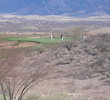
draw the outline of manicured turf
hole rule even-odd
[[[16,41],[27,42],[31,42],[44,43],[52,44],[53,43],[54,44],[63,42],[67,42],[73,39],[69,37],[65,37],[63,41],[62,41],[60,37],[54,37],[51,41],[50,37],[34,38],[22,38],[16,37],[12,37],[10,38],[5,38],[5,40],[10,41]]]

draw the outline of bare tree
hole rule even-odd
[[[85,37],[87,34],[85,28],[86,27],[82,27],[79,26],[75,27],[70,27],[66,29],[63,33],[65,33],[65,35],[69,36],[70,38],[70,36],[74,38],[75,39],[81,39],[85,38]]]
[[[12,63],[12,60],[14,60],[15,63],[15,56],[17,58],[14,54],[14,58],[12,58],[12,55],[10,59],[10,55],[8,55],[8,56],[1,60],[0,63],[0,84],[2,93],[4,100],[7,100],[8,97],[8,100],[22,100],[24,95],[25,95],[28,90],[36,84],[39,83],[39,82],[49,78],[50,77],[49,74],[51,71],[51,67],[41,66],[39,65],[34,68],[29,69],[25,66],[26,67],[20,66],[19,66],[14,63]],[[18,59],[17,60],[18,62]]]

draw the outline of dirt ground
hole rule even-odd
[[[31,90],[30,91],[37,94],[37,93],[41,93],[44,98],[44,96],[47,97],[50,95],[54,94],[58,93],[56,94],[60,93],[58,94],[62,93],[68,96],[68,99],[66,100],[109,100],[110,98],[110,87],[102,83],[96,79],[80,80],[75,79],[71,81],[72,80],[61,78],[63,79],[59,79],[48,81],[46,83],[46,81],[39,84],[38,84],[36,88],[34,88]]]
[[[102,33],[109,33],[110,35],[110,27],[104,27],[99,29],[98,29],[90,31],[90,32],[87,33],[93,35],[94,35]]]
[[[27,42],[21,43],[16,45],[16,42],[0,42],[0,49],[4,49],[13,48],[21,48],[25,47],[36,46],[37,44],[38,43]]]

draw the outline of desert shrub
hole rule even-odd
[[[69,43],[64,44],[64,46],[69,52],[73,46],[73,44],[71,42]]]
[[[32,94],[28,96],[23,100],[39,100],[41,97],[41,95],[39,94]]]
[[[24,100],[68,100],[68,99],[67,95],[63,94],[59,94],[47,95],[48,96],[44,95],[46,96],[39,95],[35,94],[37,95],[34,94],[32,95],[27,96]]]
[[[46,97],[39,99],[40,100],[68,100],[67,97],[67,95],[63,94],[53,94],[55,95],[50,95]]]
[[[36,50],[40,53],[44,52],[44,49],[42,48],[38,48],[40,47],[36,48]]]
[[[86,34],[87,36],[86,31],[84,27],[70,27],[72,28],[67,28],[64,32],[63,31],[64,35],[75,38],[76,39],[83,39],[85,35],[86,37]]]
[[[45,51],[45,47],[43,45],[39,44],[39,45],[33,47],[34,51],[37,51],[39,53],[43,53]]]

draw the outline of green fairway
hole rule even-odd
[[[41,43],[46,44],[44,43],[51,44],[57,44],[58,43],[71,41],[73,39],[69,37],[64,37],[64,40],[62,41],[60,37],[54,37],[51,41],[50,37],[46,37],[36,38],[23,38],[15,37],[11,37],[9,38],[5,38],[5,40],[10,41],[15,41],[28,42],[32,42]]]

